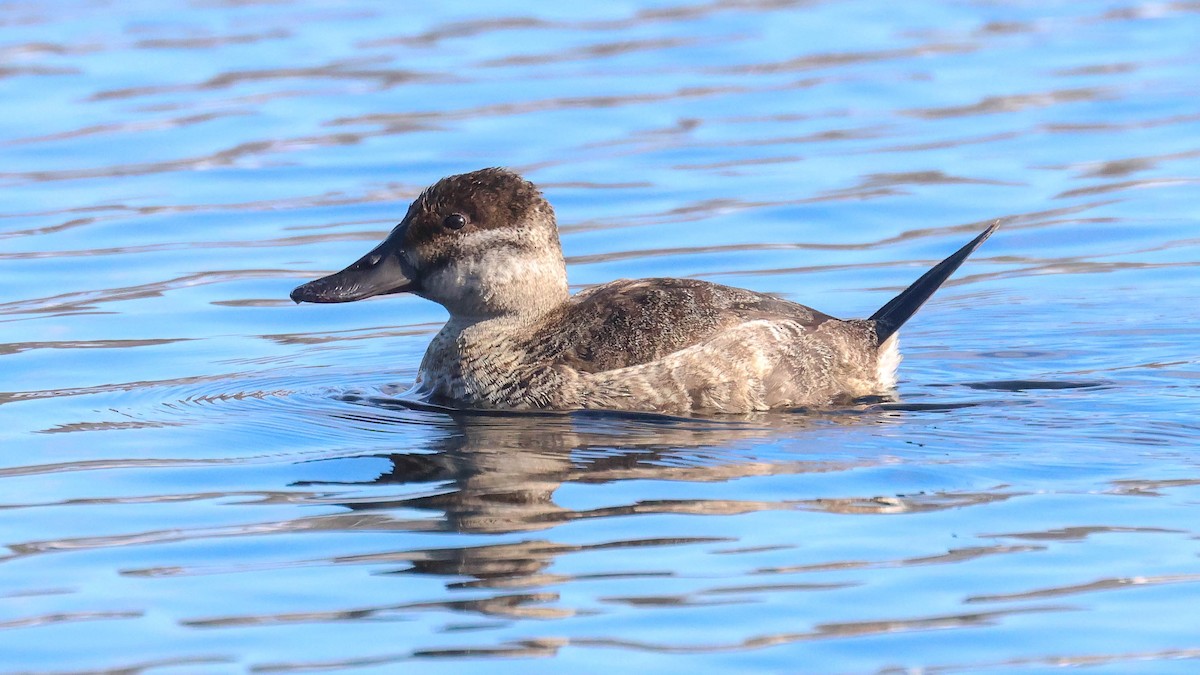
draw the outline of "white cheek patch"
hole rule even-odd
[[[548,302],[561,302],[566,293],[565,265],[557,247],[543,251],[511,229],[475,232],[462,243],[463,253],[437,269],[426,272],[421,279],[422,295],[443,305],[453,314],[461,316],[490,315],[540,308]]]
[[[425,275],[422,280],[422,287],[426,295],[435,300],[444,304],[465,301],[482,295],[483,279],[483,271],[481,265],[458,261],[453,261],[433,272]]]

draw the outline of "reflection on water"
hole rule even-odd
[[[790,508],[795,503],[718,500],[662,500],[583,510],[568,510],[555,504],[552,495],[564,482],[601,483],[647,480],[694,481],[727,481],[751,476],[848,470],[855,465],[823,461],[765,462],[723,456],[722,449],[734,444],[750,445],[770,438],[779,429],[747,423],[663,419],[655,422],[654,416],[576,415],[451,415],[456,427],[427,447],[374,456],[389,463],[391,467],[366,483],[373,486],[439,484],[438,493],[390,501],[338,502],[353,510],[406,507],[438,512],[441,529],[475,533],[503,533],[547,529],[575,519],[663,513],[732,514],[756,510]],[[642,427],[619,433],[621,420],[641,420]],[[311,482],[308,486],[345,484]]]
[[[673,1],[570,7],[211,2],[172,5],[14,0],[0,12],[0,434],[0,655],[10,672],[526,670],[535,656],[553,670],[946,672],[1079,666],[1191,673],[1200,655],[1196,463],[1198,231],[1197,5],[1188,2],[938,3]],[[286,294],[296,283],[333,270],[391,229],[417,191],[443,174],[507,164],[543,186],[557,209],[575,289],[625,276],[698,277],[776,294],[846,317],[869,313],[964,239],[999,218],[1004,228],[904,331],[900,387],[894,396],[843,409],[706,420],[607,414],[483,415],[407,405],[398,399],[444,316],[433,304],[406,297],[335,307],[294,307]]]

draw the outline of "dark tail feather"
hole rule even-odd
[[[880,345],[893,335],[960,266],[1001,224],[998,220],[970,242],[922,275],[919,279],[873,314],[870,319],[876,322],[876,329]]]

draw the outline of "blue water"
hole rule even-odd
[[[94,2],[14,0],[0,4],[0,665],[5,672],[612,672],[883,672],[1040,671],[1074,664],[1102,672],[1195,672],[1200,654],[1200,253],[1200,7],[1190,2],[646,2],[642,3]],[[822,413],[688,421],[598,414],[472,418],[392,406],[386,399],[409,384],[444,311],[413,296],[331,306],[292,305],[291,287],[354,261],[392,228],[419,190],[444,175],[495,165],[512,166],[540,185],[557,210],[573,287],[638,276],[696,277],[781,295],[841,317],[865,316],[995,218],[1004,226],[906,328],[897,403]]]

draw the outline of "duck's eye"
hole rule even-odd
[[[461,214],[455,213],[445,217],[443,221],[443,226],[449,229],[458,230],[465,226],[467,222],[465,217]]]

